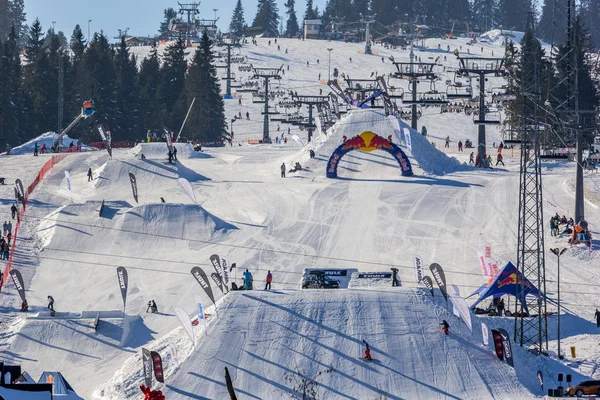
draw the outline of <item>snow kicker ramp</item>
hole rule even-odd
[[[143,154],[146,159],[154,159],[167,160],[168,156],[167,142],[157,142],[155,143],[140,143],[130,150],[130,154],[138,158]],[[201,152],[194,151],[192,143],[172,143],[177,150],[177,159],[200,158],[211,158],[208,154]]]
[[[210,325],[206,336],[201,338],[195,352],[168,381],[165,390],[165,398],[198,398],[223,399],[228,397],[224,381],[224,367],[228,367],[238,396],[245,399],[264,399],[287,398],[294,392],[288,379],[298,380],[297,372],[312,378],[322,372],[316,379],[320,384],[317,399],[369,399],[376,398],[399,399],[507,399],[526,398],[532,396],[518,382],[513,369],[499,361],[489,348],[485,349],[463,337],[471,335],[456,319],[451,319],[445,310],[433,304],[427,294],[417,289],[399,289],[394,291],[322,290],[233,293],[220,309],[219,318]],[[359,359],[364,348],[363,338],[370,344],[375,361],[367,362]],[[451,321],[453,333],[447,336],[441,334],[439,324],[442,318]]]

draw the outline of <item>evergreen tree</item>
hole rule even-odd
[[[135,59],[130,53],[124,36],[122,36],[115,55],[115,67],[117,79],[116,85],[115,102],[117,106],[113,120],[112,128],[119,132],[122,139],[134,140],[139,132],[138,121],[138,104],[135,100],[138,98],[137,77],[137,67]]]
[[[313,20],[317,18],[313,5],[313,0],[306,0],[306,8],[304,16],[304,20]]]
[[[240,36],[244,30],[246,25],[244,18],[244,12],[241,0],[238,0],[234,9],[229,28],[231,34],[233,34],[236,36]]]
[[[548,42],[554,41],[552,42],[559,44],[564,43],[565,39],[565,33],[567,28],[566,5],[561,9],[554,10],[554,0],[544,0],[541,16],[536,31],[538,37]],[[556,4],[559,8],[561,4],[560,2]]]
[[[345,17],[350,9],[352,5],[351,0],[328,0],[324,9],[323,16],[326,20],[330,20],[335,17]]]
[[[179,128],[185,116],[185,109],[176,106],[184,89],[185,79],[187,68],[187,63],[185,59],[186,54],[186,40],[180,35],[174,44],[168,47],[163,56],[163,64],[161,70],[161,84],[159,90],[159,95],[162,105],[161,118],[163,125],[173,131]]]
[[[9,0],[8,3],[8,16],[10,23],[10,25],[15,27],[15,31],[19,41],[19,46],[21,46],[25,43],[25,39],[27,36],[27,31],[26,16],[25,9],[24,0]]]
[[[9,35],[8,39],[4,45],[0,41],[0,145],[3,149],[7,142],[13,146],[22,142],[24,120],[22,114],[20,106],[24,94],[21,87],[21,64],[19,54],[19,41],[14,25]]]
[[[26,45],[26,54],[29,61],[33,63],[35,62],[37,57],[42,51],[43,46],[44,42],[44,37],[42,31],[42,27],[40,21],[36,18],[33,24],[29,30],[28,39]]]
[[[384,25],[390,25],[394,23],[399,16],[400,12],[398,6],[393,2],[389,0],[371,0],[371,8],[373,13],[376,14],[376,20],[380,23]]]
[[[169,25],[171,20],[177,17],[177,13],[174,9],[169,7],[170,8],[165,9],[164,12],[164,18],[163,22],[160,23],[159,32],[159,37],[163,39],[165,39],[169,38]]]
[[[588,18],[586,26],[588,26],[590,31],[591,41],[590,45],[595,49],[600,49],[600,0],[589,0],[588,8],[586,14]]]
[[[285,35],[291,37],[298,35],[300,29],[299,27],[295,9],[295,0],[286,0],[285,6],[287,9],[286,13],[288,17],[286,24]]]
[[[258,2],[257,13],[253,22],[252,26],[256,28],[260,27],[265,34],[269,36],[276,36],[278,32],[279,18],[278,11],[279,11],[275,0],[259,0]]]
[[[194,97],[197,97],[184,131],[186,137],[193,139],[207,142],[224,140],[228,138],[223,99],[220,94],[220,86],[215,66],[215,62],[210,41],[205,30],[202,36],[200,44],[195,53],[185,84],[186,99],[188,107]]]
[[[471,28],[477,31],[485,32],[498,26],[497,9],[497,0],[474,0],[471,11],[472,15],[471,16]]]
[[[161,116],[161,105],[158,98],[159,90],[161,83],[160,61],[157,52],[156,46],[154,45],[149,55],[142,61],[139,73],[139,85],[140,99],[142,99],[142,104],[140,108],[140,116],[144,124],[144,129],[148,129],[159,132],[162,128],[160,114]]]
[[[528,13],[535,11],[531,0],[499,0],[500,24],[502,24],[504,29],[513,29],[521,32],[525,31]]]
[[[74,29],[70,41],[70,46],[72,53],[73,51],[74,62],[79,63],[83,58],[86,46],[86,42],[85,42],[83,33],[81,29],[80,25],[77,24]]]

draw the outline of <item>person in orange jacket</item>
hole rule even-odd
[[[271,289],[272,275],[270,271],[269,270],[266,279],[266,281],[265,290],[269,290]]]

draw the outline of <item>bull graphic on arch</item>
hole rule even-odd
[[[326,176],[329,178],[337,178],[337,170],[339,163],[345,154],[354,150],[359,150],[365,152],[371,152],[375,150],[383,150],[391,154],[398,162],[402,172],[402,176],[412,176],[413,174],[411,165],[409,160],[405,153],[396,145],[392,142],[370,131],[365,131],[359,135],[347,140],[332,153],[327,165]]]

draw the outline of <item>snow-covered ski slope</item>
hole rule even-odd
[[[512,318],[473,318],[473,334],[441,304],[439,291],[433,300],[415,288],[412,254],[422,255],[426,265],[437,261],[445,268],[448,284],[458,285],[464,298],[484,282],[475,252],[490,244],[497,262],[515,261],[517,234],[518,152],[505,151],[506,168],[482,171],[451,166],[447,158],[430,156],[445,175],[425,173],[416,154],[408,153],[416,176],[403,179],[396,161],[383,151],[349,153],[341,161],[338,180],[324,178],[326,161],[345,135],[349,138],[369,129],[385,137],[393,133],[392,125],[376,112],[360,111],[345,117],[327,136],[302,149],[297,143],[204,149],[203,157],[190,158],[181,147],[178,164],[167,164],[165,143],[145,144],[135,151],[115,149],[112,161],[105,152],[73,154],[58,164],[30,197],[13,264],[23,274],[31,312],[42,317],[27,319],[17,311],[21,301],[11,282],[0,293],[3,321],[0,325],[0,349],[3,359],[19,362],[36,378],[42,370],[56,370],[57,363],[75,390],[85,399],[127,399],[140,397],[141,347],[161,352],[165,366],[167,398],[224,398],[223,366],[228,366],[240,398],[279,398],[294,385],[285,382],[285,373],[298,367],[308,373],[333,366],[336,372],[318,377],[327,398],[377,399],[379,389],[392,398],[529,398],[540,393],[534,373],[539,369],[545,373],[547,388],[555,384],[556,372],[572,373],[575,380],[600,374],[594,366],[600,355],[593,313],[599,299],[595,286],[598,252],[573,246],[561,259],[561,300],[572,314],[563,314],[563,346],[576,343],[582,363],[578,370],[555,358],[535,358],[521,349],[515,349],[516,371],[497,361],[490,348],[480,347],[480,322],[512,332]],[[195,314],[195,296],[203,296],[205,308],[211,303],[189,272],[196,265],[211,273],[209,255],[216,253],[238,264],[237,284],[244,268],[252,272],[259,290],[269,269],[274,274],[273,293],[235,293],[222,300],[218,318],[210,318],[206,334],[197,326],[195,350],[174,315],[174,307]],[[299,282],[304,267],[357,268],[362,271],[387,271],[393,266],[397,266],[404,289],[299,291]],[[456,153],[456,141],[475,137],[476,128],[467,116],[454,113],[429,115],[426,108],[423,119],[437,148],[465,163],[469,154]],[[555,213],[572,215],[573,163],[545,163],[545,220]],[[287,46],[291,68],[285,79],[317,79],[304,58],[325,42],[280,40],[281,52],[261,38],[258,46],[243,48],[266,65],[271,53],[282,57]],[[49,155],[0,157],[0,169],[10,184],[19,177],[27,187]],[[392,67],[387,60],[358,53],[359,44],[328,43],[345,63],[358,72]],[[96,332],[90,330],[91,320],[78,318],[80,312],[123,310],[115,267],[127,267],[130,285],[124,319],[104,319]],[[366,365],[357,359],[362,338],[370,342],[380,362]],[[2,214],[7,220],[14,187],[1,185]],[[600,223],[598,205],[587,202],[586,216],[594,233]],[[552,297],[556,289],[555,259],[547,256],[548,289]],[[290,168],[296,161],[309,168],[281,179],[279,175],[282,161]],[[58,319],[43,319],[48,294],[55,296]],[[189,179],[196,196],[197,205],[183,192],[176,178]],[[546,248],[566,246],[566,238],[552,238],[546,230]],[[451,337],[438,336],[440,319],[447,319],[452,327]],[[262,128],[244,131],[238,120],[240,136],[258,139]],[[136,174],[139,204],[133,198],[128,173]],[[160,314],[145,314],[147,301],[156,300]],[[174,344],[180,364],[175,364],[166,351],[168,343]],[[550,329],[550,351],[556,351],[556,328]],[[484,54],[503,50],[499,44],[485,45]],[[237,113],[237,102],[226,101],[227,113]],[[500,141],[499,132],[491,130],[487,142]],[[70,171],[72,192],[68,192],[64,172]],[[452,147],[443,149],[444,137],[451,137]],[[308,148],[316,148],[316,159],[308,159]],[[87,182],[88,167],[94,172],[94,181]],[[103,199],[106,206],[102,217],[97,216]],[[465,48],[464,39],[448,42]],[[260,109],[251,109],[254,124]],[[323,70],[325,55],[319,58]],[[432,346],[421,345],[427,338]]]

